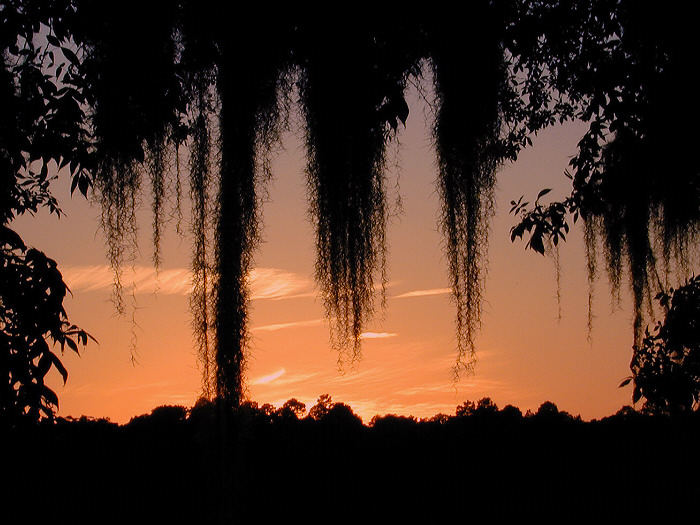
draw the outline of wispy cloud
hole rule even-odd
[[[364,332],[360,335],[360,339],[374,339],[389,338],[398,336],[398,333],[380,332]]]
[[[392,297],[394,298],[402,298],[421,297],[438,295],[442,295],[451,293],[451,288],[437,288],[431,289],[417,290],[406,292]]]
[[[288,374],[275,381],[275,385],[279,386],[286,385],[290,385],[304,382],[308,380],[317,376],[319,374],[316,372],[312,372],[308,373]]]
[[[274,381],[279,378],[287,372],[284,368],[279,369],[279,370],[267,375],[261,376],[254,380],[249,384],[253,385],[266,384]]]
[[[189,293],[191,289],[191,273],[185,268],[165,269],[156,272],[154,268],[145,266],[125,267],[121,281],[126,285],[132,283],[137,293],[152,293],[156,292],[168,295]],[[72,291],[92,292],[110,290],[114,281],[114,275],[110,267],[106,265],[96,265],[92,266],[75,266],[62,268],[63,277],[66,283]]]
[[[294,389],[314,378],[318,376],[319,372],[295,373],[289,373],[285,368],[281,368],[273,373],[258,377],[253,380],[248,384],[256,389],[257,392],[274,392],[278,389],[283,389],[279,391],[284,395],[290,395],[290,388]],[[286,397],[282,403],[290,398]]]
[[[285,368],[281,368],[281,369],[273,373],[261,376],[250,382],[251,386],[267,385],[270,388],[274,388],[302,383],[318,375],[318,372],[300,373],[288,373]]]
[[[250,273],[248,277],[250,287],[252,292],[251,299],[281,299],[314,296],[311,281],[297,274],[276,268],[255,268]]]
[[[255,268],[249,273],[248,282],[253,300],[275,300],[314,296],[312,281],[297,274],[276,268]],[[135,293],[158,293],[166,295],[188,295],[192,288],[192,274],[187,268],[162,269],[157,272],[153,267],[145,266],[124,267],[122,278],[122,283],[126,286],[133,286]],[[106,265],[96,265],[92,266],[75,266],[62,268],[63,278],[73,292],[87,292],[108,291],[113,287],[114,275],[110,267]]]
[[[290,322],[286,323],[282,323],[263,325],[251,328],[251,331],[276,331],[288,328],[307,327],[318,326],[322,324],[323,320],[321,319],[312,319],[314,320],[298,321]]]
[[[324,319],[316,319],[299,321],[295,321],[283,323],[278,323],[256,326],[251,328],[251,332],[262,331],[266,331],[271,332],[291,328],[298,328],[319,326],[323,324]],[[361,339],[375,339],[396,337],[400,334],[396,333],[384,332],[371,332],[363,332],[360,336]]]
[[[167,381],[159,381],[161,382],[156,382],[144,384],[137,384],[127,385],[121,386],[112,390],[113,393],[122,392],[136,391],[147,390],[162,390],[167,387],[171,386],[171,382]]]

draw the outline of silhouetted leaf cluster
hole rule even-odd
[[[645,409],[653,413],[675,414],[696,409],[700,400],[700,324],[700,277],[695,276],[681,287],[657,294],[656,298],[666,312],[663,322],[659,321],[651,331],[648,326],[641,344],[635,347],[631,364],[633,376],[622,382],[621,387],[634,380],[633,401],[637,402],[643,396]]]
[[[692,264],[700,216],[700,172],[691,153],[700,138],[695,122],[700,114],[689,89],[694,75],[695,21],[699,12],[693,3],[660,10],[655,2],[644,0],[602,0],[590,2],[533,2],[527,7],[520,42],[525,69],[539,68],[549,91],[562,94],[569,102],[570,115],[587,123],[589,128],[579,142],[577,154],[570,160],[572,192],[566,199],[545,206],[536,201],[532,209],[515,204],[511,212],[520,215],[520,222],[511,231],[511,238],[530,236],[526,247],[543,254],[549,242],[556,246],[568,232],[568,216],[585,221],[589,278],[592,284],[597,268],[596,244],[601,242],[614,297],[619,291],[623,268],[628,272],[633,297],[635,345],[641,345],[645,302],[650,304],[654,289],[666,289],[674,265],[680,268],[680,279],[687,277]]]
[[[0,225],[0,372],[3,382],[0,393],[0,425],[9,425],[53,417],[58,404],[58,396],[46,383],[45,379],[50,370],[55,369],[66,383],[68,373],[57,353],[57,344],[62,354],[66,348],[77,353],[79,345],[86,345],[90,336],[84,331],[69,322],[63,304],[67,288],[54,261],[38,250],[26,247],[18,235],[4,225]]]
[[[0,419],[3,425],[53,418],[58,402],[57,394],[47,386],[45,379],[50,370],[57,370],[65,384],[68,374],[55,349],[56,345],[78,352],[78,345],[87,345],[88,334],[68,321],[63,302],[67,289],[55,262],[39,250],[27,246],[8,225],[17,215],[36,212],[41,206],[60,216],[61,210],[49,187],[54,177],[49,174],[49,164],[53,162],[58,171],[68,171],[73,178],[71,191],[77,188],[86,195],[91,179],[83,164],[90,155],[84,124],[85,95],[76,75],[77,59],[70,49],[61,47],[69,38],[64,16],[70,2],[26,2],[8,1],[0,4],[0,143],[0,373],[2,380],[0,395]]]
[[[77,63],[65,61],[64,56],[73,57],[69,50],[62,51],[61,43],[69,39],[65,16],[69,1],[35,2],[10,1],[3,2],[0,14],[0,50],[2,57],[0,72],[0,185],[0,224],[5,224],[19,214],[36,212],[39,207],[45,206],[53,213],[60,215],[59,204],[50,192],[49,162],[54,161],[58,169],[67,169],[73,178],[72,190],[77,187],[86,195],[91,180],[82,165],[90,155],[84,124],[84,112],[85,96],[76,74]],[[47,36],[46,31],[50,25],[54,30]]]

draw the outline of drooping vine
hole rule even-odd
[[[153,216],[152,225],[153,252],[152,259],[155,268],[158,270],[161,264],[161,250],[160,250],[164,219],[163,214],[163,203],[165,195],[166,157],[166,146],[159,140],[149,148],[147,159],[147,166],[152,192],[152,212]]]
[[[82,87],[85,102],[91,105],[89,128],[94,148],[93,159],[77,159],[91,164],[95,189],[103,211],[102,220],[107,239],[108,257],[115,273],[114,296],[118,311],[123,309],[122,288],[120,278],[125,245],[130,245],[135,250],[137,224],[135,217],[138,193],[144,171],[150,177],[152,192],[154,264],[160,264],[160,240],[162,224],[162,203],[165,197],[164,181],[167,151],[172,142],[172,133],[178,122],[181,102],[174,72],[175,45],[173,35],[176,7],[173,3],[163,0],[145,5],[134,1],[118,4],[99,4],[92,2],[79,2],[76,9],[74,39],[82,55],[78,70],[69,80]],[[76,67],[77,53],[63,46],[62,51]],[[133,18],[132,13],[137,6],[140,16]]]
[[[377,281],[383,298],[386,279],[386,256],[385,233],[387,217],[385,186],[385,149],[401,121],[404,125],[409,112],[403,94],[408,76],[417,72],[419,56],[397,45],[396,34],[385,26],[375,27],[365,20],[355,20],[352,24],[313,27],[306,36],[306,47],[301,48],[300,96],[306,122],[306,139],[308,151],[308,182],[313,220],[315,225],[317,254],[316,277],[321,287],[328,318],[332,320],[332,342],[340,351],[339,362],[342,366],[345,350],[350,350],[350,360],[358,357],[362,330],[374,309]],[[316,46],[317,41],[326,42],[323,48]]]
[[[222,61],[218,66],[216,86],[221,104],[219,112],[219,188],[217,198],[215,272],[214,282],[216,369],[216,394],[232,404],[238,404],[243,398],[245,363],[245,346],[247,338],[248,277],[259,232],[259,210],[261,187],[267,177],[256,169],[259,154],[268,150],[278,137],[282,111],[279,94],[281,88],[287,89],[285,67],[289,64],[287,43],[289,27],[282,24],[259,26],[245,21],[233,29],[227,25],[221,27],[219,46]],[[258,35],[260,30],[265,32],[265,39],[253,50],[245,48],[247,43]]]
[[[210,160],[211,140],[204,93],[201,92],[194,109],[195,114],[192,126],[189,151],[190,197],[192,204],[191,230],[193,235],[192,276],[192,290],[190,296],[190,307],[192,314],[192,323],[202,374],[203,395],[210,397],[214,392],[213,370],[214,362],[210,340],[210,307],[210,270],[208,233],[210,225],[209,196],[211,183]]]
[[[103,164],[100,170],[100,176],[95,178],[94,186],[98,196],[98,201],[102,210],[101,217],[102,228],[106,235],[107,251],[107,257],[114,275],[112,299],[116,310],[119,314],[123,314],[125,310],[122,277],[122,271],[125,261],[125,249],[130,249],[126,256],[126,260],[130,261],[134,260],[137,243],[137,222],[135,213],[137,196],[140,186],[140,176],[136,167],[129,163],[116,168]],[[115,176],[118,170],[119,176]]]
[[[486,8],[468,22],[460,20],[439,29],[435,27],[430,44],[432,68],[438,107],[433,133],[438,160],[439,176],[438,186],[442,202],[442,227],[446,240],[446,248],[453,296],[457,311],[456,321],[458,354],[455,373],[458,377],[461,370],[471,371],[474,363],[476,334],[479,327],[489,225],[494,211],[493,195],[496,171],[504,157],[501,141],[502,131],[500,97],[505,81],[505,65],[497,26],[492,19],[493,14]]]

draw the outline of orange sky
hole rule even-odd
[[[390,171],[387,183],[392,204],[400,192],[403,212],[394,214],[388,228],[390,284],[386,311],[367,327],[361,361],[339,372],[336,353],[330,349],[328,328],[313,279],[314,243],[305,194],[304,152],[297,134],[289,133],[274,165],[275,177],[263,212],[265,227],[252,278],[251,343],[247,374],[249,398],[278,405],[293,396],[311,406],[323,392],[350,405],[367,423],[374,414],[394,413],[426,417],[439,412],[452,413],[459,402],[489,396],[500,406],[510,403],[525,409],[536,409],[545,399],[587,419],[605,416],[630,403],[631,389],[616,387],[629,372],[632,339],[630,302],[624,290],[621,305],[613,311],[606,279],[597,282],[594,311],[596,316],[591,342],[587,340],[586,318],[587,288],[581,231],[576,227],[561,251],[561,321],[558,317],[554,262],[509,241],[509,230],[515,221],[508,213],[510,200],[524,194],[529,201],[544,187],[553,187],[552,198],[565,196],[569,185],[562,174],[584,127],[577,123],[542,132],[514,165],[505,165],[498,175],[497,214],[492,225],[482,331],[477,341],[476,374],[452,382],[452,366],[455,360],[454,310],[447,292],[447,268],[437,227],[439,214],[434,157],[422,106],[414,93],[410,99],[412,111],[398,147],[390,147],[390,161],[401,168]],[[110,300],[111,282],[97,208],[78,195],[71,199],[66,178],[54,190],[67,216],[59,220],[43,212],[35,217],[21,217],[13,224],[28,242],[56,259],[74,296],[66,302],[70,319],[93,334],[101,344],[90,344],[79,357],[67,353],[63,361],[71,374],[64,388],[57,373],[50,378],[61,400],[59,415],[105,416],[120,423],[162,404],[192,405],[200,393],[200,378],[190,326],[188,306],[190,239],[176,236],[172,221],[163,244],[163,267],[157,280],[151,264],[150,215],[147,194],[140,212],[140,256],[125,271],[125,281],[135,285],[133,325],[129,308],[126,317],[118,317]],[[131,359],[131,343],[136,338],[135,365]]]

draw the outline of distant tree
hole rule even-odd
[[[323,394],[319,396],[316,404],[309,410],[309,417],[314,420],[318,421],[324,418],[330,411],[333,406],[333,404],[331,396],[327,394]]]
[[[276,412],[274,405],[273,405],[269,403],[265,403],[261,406],[260,407],[260,411],[264,414],[269,417],[272,417]]]
[[[265,413],[261,411],[257,402],[252,400],[246,400],[234,409],[237,416],[244,419],[248,420],[252,420],[256,419],[260,416],[266,417]],[[217,404],[221,404],[219,400],[217,400]]]
[[[213,424],[213,421],[216,416],[216,403],[211,400],[201,396],[195,403],[193,407],[190,409],[189,414],[188,421],[197,425],[205,427]]]
[[[352,409],[349,405],[342,403],[333,403],[330,409],[323,417],[323,420],[332,424],[339,428],[358,428],[362,426],[362,420]]]
[[[164,423],[179,423],[184,421],[187,417],[188,411],[186,407],[179,405],[162,405],[152,409],[150,416],[155,421],[161,421]]]
[[[276,412],[279,416],[286,419],[289,418],[301,419],[304,415],[306,411],[306,405],[302,402],[298,401],[295,397],[285,402],[281,408]]]
[[[556,404],[550,401],[544,401],[539,407],[535,414],[536,416],[546,418],[550,418],[555,417],[559,415],[559,410]]]
[[[488,397],[480,399],[477,403],[475,411],[475,415],[489,416],[498,413],[498,406]]]
[[[519,420],[523,418],[522,412],[519,408],[509,404],[504,407],[500,410],[500,415],[508,419]]]
[[[382,416],[376,415],[371,418],[369,426],[377,432],[380,432],[386,435],[393,435],[397,437],[403,435],[404,438],[411,429],[415,428],[418,422],[414,416],[404,416],[393,414],[387,414]]]
[[[572,421],[575,419],[572,415],[565,411],[560,411],[555,403],[548,401],[544,401],[533,416],[537,419],[548,421]],[[580,421],[580,418],[576,418],[577,421]]]
[[[428,423],[432,423],[440,425],[443,425],[449,422],[451,418],[448,414],[438,413],[431,417],[426,420]]]
[[[476,403],[472,401],[468,400],[456,407],[456,417],[467,417],[473,415],[476,409]]]
[[[633,407],[629,405],[625,405],[618,410],[611,418],[618,419],[624,421],[631,421],[643,415]]]
[[[150,414],[145,414],[133,417],[129,422],[128,426],[135,428],[140,428],[152,430],[165,430],[170,429],[176,425],[185,421],[187,417],[188,411],[185,407],[173,405],[162,405],[153,409]]]
[[[488,397],[484,397],[477,401],[476,403],[468,400],[464,402],[456,408],[456,416],[459,417],[482,416],[487,416],[495,414],[498,412],[498,406]]]

